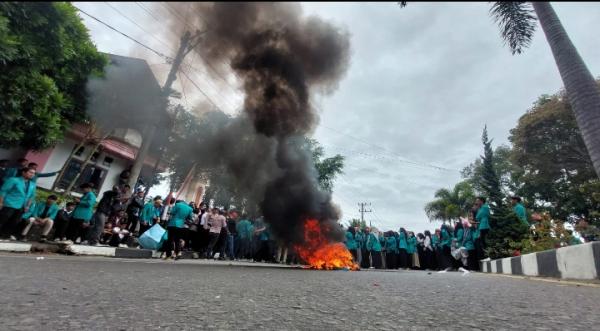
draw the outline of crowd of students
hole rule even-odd
[[[167,241],[161,248],[165,258],[179,259],[184,251],[191,251],[194,257],[226,259],[241,259],[280,263],[296,261],[293,253],[288,254],[288,246],[277,241],[262,218],[252,219],[233,210],[210,208],[205,204],[197,205],[168,197],[164,202],[160,195],[147,200],[146,191],[140,190],[131,193],[131,187],[121,180],[111,190],[104,192],[98,202],[93,183],[86,183],[80,186],[82,196],[67,202],[60,208],[57,195],[49,195],[45,201],[36,202],[36,179],[45,176],[54,176],[58,172],[42,174],[36,172],[37,165],[21,158],[14,167],[7,167],[5,160],[0,161],[0,237],[5,239],[26,241],[33,226],[40,226],[40,242],[51,240],[58,242],[91,245],[104,245],[126,247],[140,247],[137,238],[154,225],[159,224],[168,231]]]
[[[349,227],[346,232],[346,245],[361,268],[441,270],[441,271],[460,270],[465,272],[479,270],[479,265],[478,261],[486,258],[485,253],[487,234],[491,231],[489,222],[490,214],[490,208],[484,197],[478,197],[469,215],[452,225],[444,224],[433,232],[427,231],[415,234],[400,227],[399,232],[391,231],[381,232],[376,229],[353,227]],[[519,196],[512,197],[513,209],[520,221],[528,225],[527,214]]]

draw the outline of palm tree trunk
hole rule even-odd
[[[554,10],[549,2],[531,2],[534,8],[551,49],[565,88],[569,102],[574,112],[576,120],[597,175],[600,176],[600,90],[593,77],[566,32]]]

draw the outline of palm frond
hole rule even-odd
[[[508,44],[513,55],[516,53],[519,54],[530,45],[536,26],[536,20],[531,4],[527,2],[494,2],[490,10],[490,14],[498,25],[501,31],[501,35],[506,44]]]

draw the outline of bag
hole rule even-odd
[[[141,247],[145,249],[149,249],[156,250],[160,249],[163,243],[167,240],[168,236],[167,235],[167,231],[158,224],[156,224],[146,231],[140,236],[138,240]]]

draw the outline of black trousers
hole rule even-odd
[[[397,262],[397,258],[398,254],[396,252],[392,251],[387,251],[386,254],[386,268],[389,269],[397,269],[398,267]]]
[[[399,249],[398,258],[398,264],[399,268],[403,268],[404,269],[409,267],[408,256],[406,249],[401,248]]]
[[[486,239],[489,232],[489,229],[484,229],[486,230],[480,230],[480,238],[479,238],[481,243],[481,247],[483,251],[485,256],[485,251],[484,251],[487,247],[487,244]]]
[[[479,269],[479,265],[477,257],[477,253],[475,249],[473,250],[468,250],[467,266],[467,270],[474,271],[478,271]]]
[[[213,257],[215,252],[214,251],[215,247],[219,241],[220,233],[214,233],[210,232],[209,235],[209,240],[207,248],[207,258],[211,258]]]
[[[140,236],[151,227],[149,224],[145,223],[141,222],[143,223],[140,223],[139,236]]]
[[[363,268],[369,268],[370,266],[369,251],[365,248],[364,247],[361,251],[361,257],[362,259],[360,267]]]
[[[67,236],[66,235],[66,234],[70,221],[69,219],[61,218],[57,218],[57,219],[54,225],[55,229],[54,236],[54,238],[61,239]]]
[[[183,239],[184,233],[183,228],[173,227],[169,227],[167,228],[168,234],[168,248],[166,252],[166,256],[169,257],[172,255],[171,253],[173,249],[175,251],[175,255],[178,255],[181,251],[181,239]]]
[[[136,228],[139,221],[139,217],[132,213],[130,213],[127,215],[129,224],[128,231],[129,229],[130,233],[134,233]],[[140,227],[140,236],[141,234],[141,225]]]
[[[451,253],[451,250],[449,246],[442,246],[442,258],[443,262],[442,265],[442,269],[450,268],[453,267],[453,261],[456,260],[452,257]]]
[[[356,249],[352,249],[350,250],[349,250],[353,257],[353,261],[356,262],[358,258],[357,254],[357,250]]]
[[[371,251],[371,255],[373,263],[373,267],[377,269],[382,269],[382,257],[381,252],[373,251]]]
[[[23,213],[23,210],[4,206],[0,211],[0,236],[4,237],[8,237],[17,233],[17,227]]]
[[[87,235],[89,228],[89,224],[88,222],[85,226],[84,223],[85,223],[83,219],[79,219],[73,218],[69,223],[69,225],[67,229],[67,233],[66,238],[74,242],[78,237],[83,241],[86,237],[87,239]]]
[[[423,270],[429,268],[427,259],[425,255],[424,249],[425,248],[420,245],[418,245],[417,248],[417,253],[419,257],[420,267],[419,269]]]

